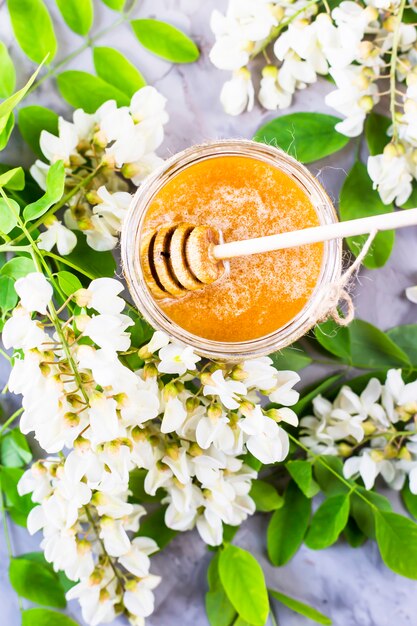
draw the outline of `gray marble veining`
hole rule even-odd
[[[266,518],[259,514],[242,525],[236,539],[241,546],[251,551],[262,563],[269,585],[310,603],[332,617],[334,626],[416,626],[417,600],[415,582],[400,577],[385,568],[373,542],[354,550],[342,542],[320,553],[303,547],[287,567],[276,569],[269,564],[265,554]],[[227,6],[225,0],[142,0],[134,10],[133,17],[156,17],[169,21],[192,35],[202,50],[201,59],[193,65],[173,66],[150,54],[139,45],[127,24],[118,27],[100,40],[99,44],[116,47],[136,63],[150,84],[155,85],[167,98],[171,121],[166,128],[166,138],[160,154],[166,156],[194,143],[214,138],[251,137],[258,126],[275,116],[258,108],[237,118],[228,117],[223,112],[218,100],[219,90],[227,75],[213,68],[206,56],[212,41],[209,25],[210,11],[215,7],[221,9]],[[175,539],[169,548],[153,558],[153,570],[163,576],[163,582],[157,590],[156,612],[146,622],[150,626],[205,626],[207,622],[204,609],[205,574],[210,555],[195,533],[187,533]],[[358,316],[384,328],[417,321],[417,309],[404,298],[404,287],[417,282],[417,231],[398,233],[394,254],[385,268],[372,272],[362,271],[355,292],[355,300]],[[348,147],[336,155],[311,166],[333,198],[337,198],[344,175],[354,161],[353,147]],[[2,609],[1,625],[18,626],[20,620],[16,597],[8,582],[6,546],[2,535],[0,541],[0,605]],[[20,81],[34,69],[14,42],[4,3],[0,8],[0,38],[8,45],[19,71]],[[332,88],[324,79],[308,90],[297,94],[292,110],[328,111],[322,97]],[[54,81],[46,81],[25,103],[47,105],[65,116],[70,110],[58,95]],[[50,0],[48,4],[58,26],[60,58],[83,43],[80,38],[72,34],[59,17],[56,5]],[[13,549],[18,554],[38,549],[40,536],[29,537],[25,529],[13,528]],[[16,132],[4,161],[30,164],[33,158]],[[307,626],[311,622],[282,607],[277,607],[280,626]],[[116,15],[97,0],[94,33],[112,23]],[[70,65],[73,69],[92,70],[91,52],[88,48]],[[83,624],[77,603],[71,602],[68,608],[69,614]],[[316,367],[302,374],[305,381],[324,374]],[[3,367],[1,379],[6,380],[7,369]],[[7,398],[8,402],[15,403],[17,399]],[[115,624],[121,625],[125,621],[117,620]]]

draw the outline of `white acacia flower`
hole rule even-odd
[[[65,166],[69,166],[71,156],[77,155],[77,146],[79,139],[75,125],[67,121],[60,117],[58,121],[58,137],[48,131],[42,130],[39,141],[41,150],[44,155],[51,164],[57,161],[62,160]]]
[[[278,24],[273,12],[273,6],[266,0],[229,0],[226,17],[232,22],[234,27],[249,41],[259,41],[264,39],[269,35],[271,28]]]
[[[95,309],[98,313],[103,314],[118,315],[124,308],[125,304],[124,299],[118,296],[124,289],[123,284],[117,280],[106,277],[96,279],[92,280],[87,289],[81,289],[74,293],[74,298],[79,306]]]
[[[235,435],[229,424],[229,419],[224,415],[216,417],[203,416],[199,418],[195,433],[196,440],[199,446],[203,449],[207,449],[213,444],[219,449],[226,451],[233,449],[236,444]]]
[[[182,375],[186,373],[186,371],[194,371],[196,368],[196,363],[202,359],[199,356],[195,355],[192,347],[176,343],[170,343],[170,344],[162,347],[159,351],[158,355],[161,360],[157,367],[161,373]]]
[[[393,369],[388,371],[386,381],[382,390],[382,404],[391,422],[393,423],[397,422],[400,418],[396,409],[409,405],[415,405],[417,402],[417,381],[406,384],[402,378],[401,370],[395,370]]]
[[[24,308],[18,307],[13,310],[12,316],[6,322],[3,328],[2,335],[2,340],[5,348],[8,349],[12,347],[18,349],[29,350],[40,346],[50,339],[39,323],[31,319],[31,315]]]
[[[130,346],[130,337],[129,333],[125,332],[128,327],[134,324],[132,319],[126,315],[121,314],[117,315],[102,314],[102,315],[93,316],[87,323],[84,329],[84,335],[90,337],[94,343],[105,350],[111,352],[122,352],[127,350]]]
[[[417,303],[417,286],[413,286],[406,289],[406,296],[410,302]]]
[[[372,378],[369,382],[364,390],[359,396],[351,390],[348,386],[344,386],[339,393],[334,406],[348,412],[352,416],[356,415],[361,417],[362,421],[370,417],[375,421],[385,425],[387,422],[385,411],[379,402],[382,390],[382,386],[378,379]]]
[[[46,191],[46,181],[47,175],[51,166],[51,165],[44,162],[38,159],[34,163],[30,168],[30,173],[33,178],[37,183],[42,190]]]
[[[170,340],[168,335],[162,331],[155,331],[150,341],[146,346],[148,352],[152,354],[158,352],[162,348],[168,345]]]
[[[254,89],[249,70],[245,66],[234,72],[232,78],[223,85],[220,96],[220,100],[225,112],[230,115],[235,116],[239,115],[245,110],[250,111],[253,109],[254,101]]]
[[[272,419],[265,415],[258,404],[246,417],[239,422],[239,427],[248,437],[246,441],[246,446],[251,453],[264,464],[279,462],[285,459],[289,450],[289,441],[287,433]]]
[[[164,163],[164,160],[153,152],[149,152],[136,161],[126,165],[122,168],[122,172],[125,177],[131,179],[134,185],[139,186],[147,176]]]
[[[180,428],[183,424],[187,416],[187,412],[182,402],[177,396],[173,398],[169,398],[165,405],[165,409],[161,425],[161,433],[169,433],[175,431]]]
[[[105,186],[101,186],[97,191],[97,195],[101,199],[100,203],[95,205],[93,209],[93,214],[99,216],[104,219],[111,229],[115,231],[120,231],[125,217],[132,200],[132,194],[125,192],[120,192],[110,193]]]
[[[241,382],[230,380],[225,380],[222,370],[220,369],[211,374],[209,383],[204,385],[203,390],[203,396],[218,396],[225,407],[232,410],[239,408],[239,396],[247,394],[247,387]]]
[[[159,550],[158,546],[154,540],[146,537],[137,537],[132,540],[130,550],[119,558],[119,563],[131,573],[140,578],[142,578],[149,574],[150,562],[149,555]]]
[[[93,249],[100,252],[114,249],[118,242],[118,232],[110,226],[109,222],[99,215],[95,214],[90,217],[91,228],[83,231],[86,236],[87,244]],[[65,211],[64,218],[67,224],[67,217],[68,211]],[[66,225],[70,226],[69,223]]]
[[[43,274],[39,272],[32,272],[23,277],[18,279],[15,283],[15,289],[20,298],[21,304],[23,308],[30,312],[37,312],[46,315],[47,313],[47,307],[51,300],[53,295],[53,289],[51,285]]]
[[[166,105],[167,99],[152,86],[145,86],[136,92],[132,97],[130,105],[130,112],[135,123],[139,123],[150,120],[156,124],[163,125],[168,121],[169,117],[165,109]]]
[[[137,581],[132,581],[127,584],[123,599],[124,604],[128,611],[134,615],[142,618],[150,615],[154,609],[154,596],[152,591],[160,582],[161,578],[154,575],[149,575]]]
[[[116,439],[119,433],[119,424],[118,417],[116,412],[117,404],[115,400],[111,398],[106,398],[101,392],[95,392],[90,399],[90,403],[89,416],[91,433],[88,433],[95,445]]]
[[[223,524],[221,518],[213,511],[207,508],[205,508],[203,513],[197,517],[196,526],[201,538],[207,545],[214,546],[222,545],[223,537]]]
[[[263,107],[269,110],[273,110],[286,108],[291,105],[292,98],[292,94],[285,91],[279,86],[278,77],[279,70],[275,67],[271,65],[263,67],[262,73],[262,78],[260,82],[260,89],[258,95],[259,100]]]
[[[346,479],[359,474],[363,481],[366,489],[371,489],[374,485],[376,477],[381,474],[386,482],[389,484],[395,481],[397,475],[397,471],[394,462],[384,459],[380,459],[368,449],[364,449],[359,456],[354,456],[347,459],[343,465],[343,473]]]
[[[389,204],[394,201],[400,206],[405,203],[411,194],[412,190],[412,176],[406,155],[401,153],[395,146],[389,143],[384,150],[383,154],[373,156],[369,156],[367,164],[368,172],[373,182],[374,189],[377,189],[384,204]]]
[[[299,392],[293,389],[294,385],[300,381],[300,376],[295,372],[288,370],[276,371],[275,389],[269,395],[269,399],[273,402],[285,406],[291,406],[297,403],[299,398]]]
[[[63,223],[53,216],[45,222],[46,230],[39,235],[38,242],[38,247],[43,250],[51,251],[54,246],[56,246],[59,254],[65,256],[71,253],[77,244],[77,237],[72,231],[62,224]]]
[[[107,553],[112,556],[119,557],[129,552],[131,548],[131,544],[123,524],[123,521],[114,519],[104,515],[100,520],[100,538],[103,540]]]

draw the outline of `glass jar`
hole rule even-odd
[[[323,261],[320,275],[311,297],[302,310],[290,322],[267,335],[251,340],[235,342],[221,342],[200,337],[185,330],[170,319],[153,298],[144,280],[139,253],[142,228],[147,210],[154,197],[166,183],[187,167],[204,160],[221,156],[246,156],[263,161],[282,170],[286,174],[293,179],[309,198],[316,211],[321,224],[336,222],[338,218],[332,203],[323,188],[304,166],[281,150],[269,145],[241,139],[214,141],[206,144],[193,146],[175,155],[166,161],[163,166],[150,175],[136,192],[122,229],[121,247],[123,270],[126,281],[133,300],[144,317],[154,328],[164,331],[177,340],[193,347],[196,353],[210,358],[230,361],[239,360],[265,355],[288,346],[305,334],[317,323],[318,317],[323,311],[322,300],[329,284],[336,282],[340,279],[342,264],[342,240],[333,240],[324,243]]]

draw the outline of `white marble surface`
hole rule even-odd
[[[237,543],[252,552],[262,563],[269,586],[278,589],[314,605],[332,618],[334,626],[412,626],[416,624],[417,600],[415,582],[400,577],[385,568],[373,542],[355,550],[342,543],[318,553],[303,547],[292,561],[282,569],[272,568],[265,555],[265,537],[266,519],[259,515],[244,523],[237,536]],[[133,12],[133,17],[156,17],[169,21],[192,35],[202,50],[201,59],[194,65],[173,66],[147,53],[136,41],[128,25],[120,26],[100,40],[100,45],[110,45],[119,49],[135,62],[150,84],[155,85],[168,99],[168,109],[171,117],[161,155],[166,156],[194,143],[214,138],[251,137],[258,126],[274,116],[258,109],[234,119],[222,113],[217,95],[225,75],[210,64],[207,54],[213,40],[208,25],[211,9],[225,7],[225,0],[143,0]],[[153,570],[163,576],[163,582],[157,590],[156,612],[147,621],[148,626],[202,626],[207,624],[204,608],[205,574],[210,555],[194,532],[175,538],[169,548],[153,559]],[[357,315],[384,328],[417,321],[417,308],[406,301],[403,293],[406,286],[417,282],[416,230],[399,234],[393,255],[385,269],[373,272],[363,271],[356,289]],[[331,196],[336,198],[344,177],[353,160],[353,145],[334,156],[312,166],[311,171],[318,175]],[[8,582],[6,549],[2,535],[0,541],[0,604],[2,608],[1,625],[18,626],[20,619],[16,597]],[[20,81],[31,73],[32,66],[14,43],[5,7],[0,5],[0,39],[6,42],[19,69]],[[327,111],[322,99],[331,86],[324,80],[306,91],[299,93],[291,110]],[[48,106],[65,115],[69,109],[57,94],[54,82],[50,79],[25,102]],[[83,42],[80,38],[71,34],[58,17],[56,21],[60,47],[59,59]],[[40,536],[30,538],[24,529],[13,529],[12,537],[15,554],[37,549]],[[33,157],[16,134],[6,158],[12,163],[23,158],[28,165]],[[313,623],[283,608],[277,607],[280,626],[302,626]],[[98,2],[93,33],[115,20],[115,14]],[[91,50],[86,50],[69,67],[91,70]],[[77,604],[72,601],[67,612],[82,624]],[[315,369],[303,375],[306,380],[324,374]],[[49,0],[51,11],[57,18],[57,6]],[[7,398],[8,403],[15,403],[17,399]],[[3,369],[1,379],[5,379],[7,372]],[[117,620],[115,624],[122,625],[125,621]]]

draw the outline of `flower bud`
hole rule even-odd
[[[144,431],[139,426],[135,426],[130,433],[132,438],[135,443],[146,440],[146,435]]]
[[[367,112],[371,111],[374,105],[374,102],[372,96],[366,95],[368,96],[362,96],[359,100],[358,105],[359,103],[360,108]]]
[[[208,385],[212,383],[212,381],[211,374],[207,372],[203,372],[200,376],[201,384],[204,385]]]
[[[185,387],[184,383],[182,381],[177,380],[174,384],[176,389],[178,393],[180,393],[184,391]]]
[[[397,26],[398,20],[397,16],[391,14],[391,15],[384,20],[382,24],[383,28],[388,32],[393,33],[395,30]]]
[[[350,456],[352,452],[352,446],[342,442],[337,446],[338,454],[343,457],[345,458]]]
[[[371,6],[367,6],[363,11],[363,16],[365,14],[369,21],[373,21],[378,20],[379,16],[379,12],[378,11],[375,7]]]
[[[142,166],[138,163],[127,163],[129,164],[124,164],[121,169],[121,173],[125,178],[130,179],[136,176],[141,174],[143,171],[143,166]],[[142,121],[140,120],[135,120],[134,120],[136,123]]]
[[[197,457],[202,455],[203,454],[203,450],[196,442],[192,442],[188,450],[188,454],[192,456],[193,457]]]
[[[361,426],[362,426],[365,436],[373,434],[376,431],[376,427],[374,423],[370,420],[365,420],[367,421],[362,422]]]
[[[402,460],[409,461],[411,461],[412,460],[412,456],[410,452],[406,447],[407,446],[403,446],[400,450],[398,454],[398,458]]]
[[[285,14],[285,10],[283,7],[276,4],[269,4],[269,9],[272,14],[276,19],[279,23],[281,21]]]
[[[40,363],[39,364],[39,368],[41,373],[44,377],[48,377],[49,376],[51,372],[51,368],[50,365],[42,362]]]
[[[383,154],[391,158],[392,158],[403,155],[405,151],[403,146],[399,143],[398,142],[394,144],[395,143],[391,142],[385,146],[383,150]]]
[[[379,462],[385,459],[385,456],[383,451],[381,450],[371,450],[370,455],[371,459],[376,462]]]
[[[219,403],[213,403],[208,406],[207,410],[207,414],[210,419],[214,420],[218,420],[222,415],[222,409]]]
[[[185,404],[187,412],[192,413],[197,409],[200,404],[199,399],[193,396],[188,398],[187,399]]]
[[[166,402],[170,399],[176,398],[178,395],[178,391],[175,384],[176,383],[170,382],[164,386],[163,393],[163,397]]]
[[[240,410],[242,414],[246,417],[252,413],[254,408],[254,404],[247,400],[243,400],[245,401],[242,401],[239,407]]]
[[[170,458],[174,460],[178,460],[179,456],[180,450],[179,446],[175,444],[171,444],[166,447],[166,453]]]
[[[143,369],[143,375],[145,380],[150,379],[148,378],[153,378],[157,377],[158,373],[157,366],[153,363],[146,363]]]
[[[70,393],[66,395],[66,397],[67,403],[74,409],[81,409],[85,407],[85,404],[81,399],[76,393]]]
[[[149,351],[148,346],[149,345],[144,345],[146,346],[142,346],[138,351],[138,355],[140,359],[145,360],[149,359],[150,358],[153,356],[151,352]]]
[[[248,376],[248,374],[244,371],[243,366],[239,364],[234,367],[230,375],[230,379],[237,381],[241,381],[245,380]]]
[[[392,459],[397,457],[398,455],[398,450],[395,445],[389,444],[385,446],[384,451],[384,455],[385,459]]]
[[[73,412],[66,412],[63,417],[64,420],[66,425],[71,428],[78,426],[80,422],[80,416]]]
[[[102,603],[109,601],[111,597],[110,593],[105,587],[100,590],[99,598],[99,602]]]
[[[107,145],[107,139],[105,134],[102,130],[98,130],[98,131],[94,133],[93,140],[93,144],[98,147],[101,148],[105,148]]]
[[[370,41],[364,40],[359,43],[358,48],[358,54],[360,58],[364,59],[368,59],[374,52],[374,44]]]
[[[93,586],[99,585],[102,581],[104,577],[104,572],[102,568],[96,567],[93,571],[88,580],[90,585]]]
[[[74,440],[74,449],[81,451],[86,451],[90,450],[91,445],[89,440],[88,440],[80,435]]]
[[[95,205],[103,203],[102,199],[98,194],[96,190],[93,189],[88,191],[85,195],[86,199],[90,204]]]
[[[34,476],[39,476],[44,475],[48,473],[48,471],[43,462],[38,460],[33,463],[31,467],[31,471]]]
[[[91,296],[88,290],[83,288],[79,288],[73,295],[73,298],[78,306],[83,307],[87,307],[89,304],[91,300]]]

